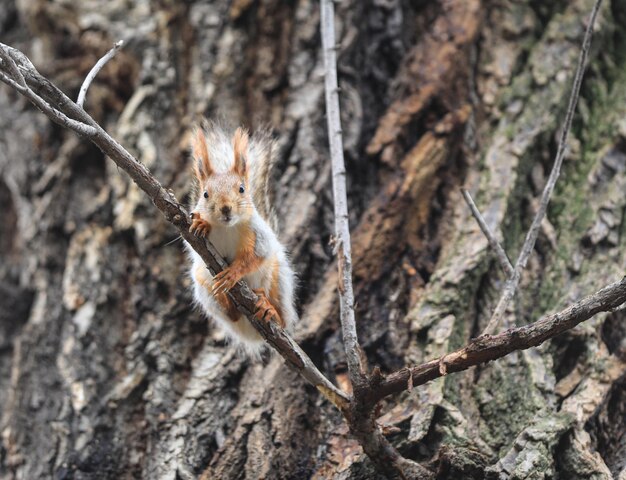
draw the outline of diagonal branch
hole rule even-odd
[[[0,79],[24,95],[51,119],[82,135],[86,135],[83,126],[90,128],[88,138],[106,155],[110,157],[148,196],[169,222],[176,227],[183,238],[197,251],[213,274],[220,271],[227,265],[210,242],[195,236],[188,231],[190,226],[188,212],[180,205],[172,193],[164,188],[145,166],[139,162],[91,118],[88,114],[48,80],[41,76],[22,53],[0,43],[0,48],[5,47],[11,56],[21,68],[28,87],[22,87],[0,72]],[[286,363],[294,369],[342,411],[346,410],[351,399],[327,379],[316,367],[306,353],[274,322],[259,321],[254,316],[257,297],[244,282],[240,282],[231,292],[232,298],[240,311],[245,314],[252,324],[272,347],[285,359]],[[35,93],[40,91],[45,100]]]
[[[91,137],[95,135],[96,131],[94,127],[72,119],[56,109],[32,91],[26,84],[22,85],[0,71],[0,81],[10,86],[30,100],[40,111],[48,116],[55,123],[73,130],[83,136],[87,137]],[[22,76],[22,81],[24,80]]]
[[[365,383],[365,378],[360,358],[360,348],[356,328],[354,309],[354,297],[352,281],[352,270],[351,247],[346,187],[346,173],[344,160],[342,134],[340,114],[336,61],[336,52],[337,48],[334,23],[334,5],[332,0],[321,0],[321,31],[325,73],[326,114],[327,118],[330,153],[332,165],[333,195],[334,200],[336,245],[338,256],[340,311],[343,337],[350,379],[356,396],[358,391]]]
[[[511,277],[514,273],[514,269],[505,251],[488,226],[473,200],[470,194],[466,189],[462,189],[462,193],[465,200],[485,237],[486,237],[498,260],[507,277]]]
[[[125,41],[121,40],[116,42],[112,48],[101,58],[99,60],[89,72],[84,81],[80,89],[78,98],[76,103],[79,107],[83,107],[87,91],[92,82],[100,71],[108,61],[112,59],[123,45]]]
[[[22,87],[26,87],[25,80],[13,58],[11,58],[8,48],[0,47],[0,60],[2,60],[2,69],[6,71],[9,78],[10,78]]]
[[[612,311],[626,302],[626,276],[619,281],[613,283],[567,307],[558,313],[547,315],[529,325],[509,330],[494,336],[484,335],[476,338],[466,346],[454,352],[417,366],[403,369],[384,378],[368,400],[373,403],[389,395],[407,390],[409,378],[412,378],[412,387],[419,386],[444,375],[440,370],[441,361],[445,358],[446,372],[458,372],[506,356],[512,352],[537,346],[591,318],[598,313]]]
[[[522,271],[526,266],[527,261],[533,249],[554,188],[559,175],[567,144],[567,140],[578,100],[592,38],[594,24],[603,0],[596,0],[586,29],[580,54],[564,123],[561,132],[555,161],[547,183],[543,191],[540,204],[527,235],[516,263],[513,274],[507,282],[497,305],[488,324],[483,333],[492,334],[498,330],[502,318],[510,301],[514,295],[520,280]]]

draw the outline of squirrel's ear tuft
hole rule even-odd
[[[233,169],[235,173],[242,177],[247,177],[247,161],[249,137],[247,131],[240,127],[236,130],[232,140],[235,159]]]
[[[205,135],[201,127],[197,127],[193,135],[192,146],[194,169],[197,178],[202,182],[207,180],[212,175],[213,171],[210,161]]]

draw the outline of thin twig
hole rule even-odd
[[[119,40],[101,59],[94,65],[86,77],[80,89],[78,97],[76,104],[80,107],[84,107],[83,106],[87,92],[92,82],[104,65],[115,56],[119,49],[123,46],[124,42],[123,40]]]
[[[334,6],[332,0],[321,0],[321,31],[325,73],[326,114],[327,118],[330,152],[332,167],[332,175],[335,221],[336,245],[338,257],[340,309],[341,324],[349,374],[355,396],[360,388],[366,383],[360,357],[354,310],[354,297],[352,279],[351,241],[350,237],[346,187],[346,173],[344,160],[338,89],[336,62],[336,45],[334,21]]]
[[[413,388],[424,384],[447,373],[458,372],[506,356],[512,352],[537,346],[550,339],[572,328],[599,313],[613,311],[626,302],[626,276],[619,281],[613,283],[567,307],[558,313],[547,315],[531,324],[506,331],[494,336],[484,335],[478,337],[466,346],[456,351],[418,366],[403,369],[388,376],[382,380],[370,398],[369,402],[376,402],[389,395],[399,393],[406,390],[411,375]],[[446,371],[441,373],[440,368],[443,358],[445,358]]]
[[[501,267],[509,278],[515,273],[513,267],[505,251],[488,226],[485,221],[473,200],[470,194],[466,189],[462,189],[461,191],[466,202],[478,224],[481,230],[487,239],[499,262]]]
[[[527,235],[516,263],[513,274],[506,283],[499,301],[488,324],[483,333],[492,334],[496,332],[499,327],[502,318],[510,301],[514,295],[520,280],[522,271],[526,266],[527,261],[533,249],[544,217],[560,171],[567,145],[567,140],[578,100],[592,38],[593,30],[596,18],[603,0],[596,0],[585,33],[564,123],[561,132],[555,161],[547,183],[543,191],[540,204]]]
[[[8,49],[9,53],[21,68],[28,87],[22,87],[0,72],[0,79],[24,95],[45,114],[54,121],[82,135],[86,135],[84,127],[88,127],[88,137],[98,148],[128,174],[131,178],[148,196],[169,222],[177,228],[181,235],[202,258],[211,272],[215,274],[228,266],[211,243],[190,233],[189,228],[188,212],[180,205],[173,194],[164,188],[145,166],[138,161],[91,118],[88,114],[48,80],[40,75],[25,56],[15,49]],[[269,344],[285,359],[286,363],[297,371],[302,377],[313,385],[329,400],[343,412],[347,410],[351,398],[334,385],[320,372],[302,349],[273,321],[260,321],[255,318],[257,296],[244,282],[240,282],[229,294],[241,312],[245,314],[251,323]],[[40,92],[46,99],[40,97],[34,92]],[[54,104],[57,109],[50,107],[49,102]],[[71,115],[80,120],[71,119],[67,115]],[[0,43],[0,48],[6,46]]]

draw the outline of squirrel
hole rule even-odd
[[[232,137],[222,128],[205,120],[193,133],[192,144],[193,169],[197,183],[197,201],[192,211],[190,233],[208,238],[230,266],[213,277],[199,255],[187,245],[192,264],[190,270],[195,301],[204,313],[222,327],[228,340],[253,358],[258,358],[265,347],[265,342],[246,317],[239,312],[227,294],[239,280],[244,280],[259,297],[255,317],[264,320],[274,317],[281,328],[291,330],[297,318],[294,302],[295,276],[284,247],[278,239],[270,185],[271,170],[274,163],[273,141],[267,132],[251,136],[241,127],[236,129]]]

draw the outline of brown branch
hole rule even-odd
[[[145,166],[139,162],[91,118],[88,114],[48,80],[39,74],[25,55],[17,50],[0,43],[0,46],[18,65],[28,87],[22,87],[6,75],[0,73],[0,79],[24,95],[52,120],[82,135],[86,135],[98,148],[128,174],[131,178],[148,196],[169,222],[176,227],[181,235],[201,257],[214,275],[225,267],[226,263],[210,242],[201,239],[188,232],[190,225],[187,212],[178,202],[172,192],[167,190],[156,180]],[[285,360],[294,369],[342,411],[346,410],[351,398],[335,386],[320,372],[302,349],[273,321],[269,322],[260,321],[253,317],[257,297],[244,282],[240,282],[229,294],[241,312],[245,314],[251,323],[263,337]],[[2,69],[7,68],[3,60]],[[89,129],[86,134],[84,126]]]
[[[121,40],[116,42],[112,48],[101,58],[99,60],[89,72],[84,81],[80,89],[78,97],[76,104],[80,107],[84,107],[83,106],[88,89],[92,82],[100,71],[108,61],[112,59],[123,45],[125,41]]]
[[[410,376],[414,387],[424,384],[443,375],[439,368],[445,357],[446,373],[457,372],[503,357],[512,352],[537,346],[591,318],[598,313],[612,311],[626,302],[626,276],[619,281],[615,282],[571,305],[558,313],[546,315],[539,320],[529,325],[508,330],[495,336],[485,335],[476,338],[466,346],[454,352],[415,367],[407,368],[394,373],[382,380],[368,401],[374,403],[386,396],[406,390]]]
[[[357,335],[354,308],[354,297],[352,281],[352,270],[351,247],[346,187],[346,173],[344,160],[337,77],[336,58],[337,43],[335,38],[334,15],[334,5],[332,0],[320,0],[321,18],[320,22],[325,73],[325,87],[326,111],[332,171],[335,222],[336,248],[338,256],[340,311],[340,317],[349,374],[355,396],[365,384],[365,378],[359,352],[360,348]]]
[[[470,194],[466,189],[462,189],[462,194],[481,230],[487,239],[499,262],[501,267],[509,278],[515,273],[513,267],[505,251],[488,226],[473,200]]]
[[[527,235],[516,263],[513,275],[508,279],[498,303],[483,334],[494,334],[498,329],[502,318],[510,301],[514,295],[520,280],[522,271],[526,266],[527,261],[533,249],[554,188],[559,175],[567,144],[567,140],[578,100],[583,77],[585,72],[588,53],[590,48],[594,24],[603,0],[596,0],[586,29],[580,54],[564,123],[561,132],[555,161],[547,183],[543,191],[540,204]]]

